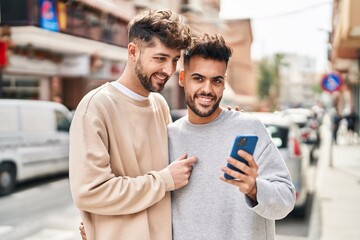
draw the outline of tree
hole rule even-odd
[[[258,76],[258,83],[259,81],[258,88],[258,93],[261,100],[267,100],[267,99],[269,96],[269,90],[271,86],[272,86],[274,81],[274,77],[273,72],[272,72],[270,63],[268,59],[264,59],[259,62],[258,67],[259,71]]]
[[[277,110],[278,105],[280,82],[279,84],[280,73],[280,69],[284,55],[280,53],[278,53],[269,59],[270,58],[265,58],[260,61],[258,65],[258,70],[259,68],[258,75],[258,93],[261,100],[267,102],[271,111]]]

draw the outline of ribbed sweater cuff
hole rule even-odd
[[[173,178],[168,168],[166,168],[158,172],[158,173],[161,177],[165,183],[166,189],[166,191],[171,191],[175,189],[175,185],[173,179]]]

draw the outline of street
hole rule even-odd
[[[22,185],[19,190],[11,195],[0,198],[0,239],[13,240],[39,240],[46,239],[75,240],[79,239],[78,231],[79,217],[76,209],[72,203],[69,187],[68,179],[65,175],[44,180],[34,181],[30,184]],[[281,235],[306,237],[308,234],[311,215],[307,216],[304,220],[290,214],[286,219],[277,222],[277,234]]]
[[[46,240],[50,239],[63,240],[76,240],[80,239],[78,228],[80,222],[80,218],[77,210],[73,204],[69,188],[69,184],[67,176],[59,176],[35,181],[25,184],[21,184],[13,194],[6,196],[0,198],[0,239],[9,240]],[[310,167],[308,177],[311,188],[310,200],[305,218],[300,218],[292,213],[282,220],[276,222],[276,234],[278,240],[312,240],[321,239],[321,234],[324,234],[320,228],[327,219],[322,219],[320,205],[321,202],[327,204],[324,198],[325,189],[320,188],[321,179],[324,175],[324,170],[328,168],[329,163],[330,135],[328,126],[324,134],[326,140],[322,141],[323,145],[320,153],[322,156],[319,160],[318,164]],[[334,155],[334,164],[339,163],[344,154],[351,156],[353,150],[355,155],[356,146],[337,145],[333,147]],[[324,213],[328,215],[332,209],[323,208]],[[319,197],[317,191],[319,188],[323,195]]]
[[[79,239],[77,228],[80,221],[76,210],[72,203],[69,187],[68,177],[64,176],[53,177],[53,178],[34,181],[21,185],[17,191],[11,195],[0,198],[0,239],[16,240],[62,239],[60,240],[71,239]]]
[[[8,196],[0,197],[0,239],[13,240],[40,240],[44,239],[75,240],[79,239],[78,227],[80,218],[76,209],[72,202],[69,188],[69,184],[67,176],[60,176],[51,178],[34,181],[19,186],[16,192]],[[314,210],[310,211],[312,204],[310,204],[308,215],[303,219],[291,214],[284,219],[276,222],[276,233],[280,236],[286,236],[307,237],[309,233],[312,214]],[[310,201],[313,202],[312,196]]]

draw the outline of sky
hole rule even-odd
[[[221,0],[221,4],[220,17],[224,19],[235,19],[250,18],[253,36],[253,40],[251,52],[253,60],[257,60],[275,53],[288,53],[311,57],[315,58],[317,64],[316,68],[319,73],[323,73],[329,70],[327,64],[328,33],[332,28],[331,17],[332,19],[332,0]]]

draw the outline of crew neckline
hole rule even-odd
[[[146,97],[142,96],[131,90],[119,82],[118,81],[115,81],[111,82],[111,84],[120,91],[127,96],[135,100],[142,101],[148,100],[148,97]]]

